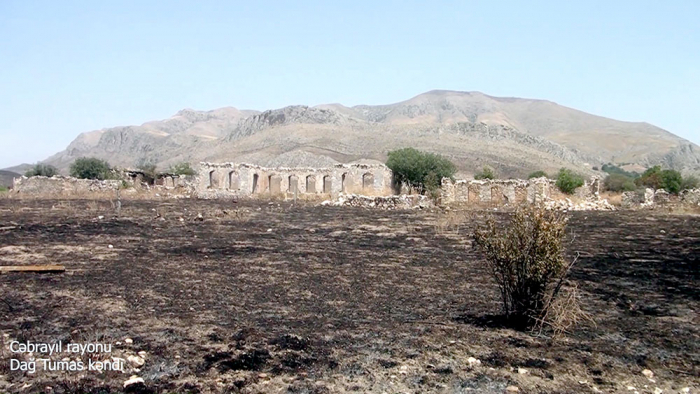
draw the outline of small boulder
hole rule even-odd
[[[130,355],[126,357],[130,364],[137,368],[142,366],[145,364],[145,360],[142,357],[133,355]]]
[[[132,385],[137,384],[145,384],[144,379],[135,375],[133,375],[127,380],[123,383],[123,387],[126,388]]]

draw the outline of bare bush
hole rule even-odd
[[[500,289],[504,312],[509,321],[518,328],[534,327],[537,322],[550,315],[565,278],[575,261],[568,262],[565,257],[563,243],[567,218],[563,213],[535,207],[527,207],[516,210],[509,223],[498,223],[494,217],[489,218],[483,226],[474,230],[474,245],[484,256],[492,275]]]
[[[541,334],[547,329],[551,330],[555,337],[565,333],[570,333],[570,330],[582,322],[595,323],[592,316],[580,308],[580,293],[576,284],[568,284],[568,286],[563,286],[558,296],[550,302],[543,315],[537,319],[533,328]]]

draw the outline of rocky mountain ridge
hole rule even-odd
[[[492,165],[504,176],[525,176],[528,172],[539,169],[551,171],[566,167],[590,173],[592,168],[606,162],[633,163],[645,166],[660,164],[685,171],[700,172],[700,147],[657,127],[644,123],[624,122],[593,115],[542,100],[493,97],[477,92],[431,91],[402,102],[386,105],[362,105],[347,107],[340,104],[330,104],[311,107],[298,105],[261,112],[228,107],[209,111],[181,110],[169,119],[149,122],[139,126],[120,126],[80,134],[65,150],[45,160],[65,172],[72,161],[81,156],[97,156],[115,165],[130,167],[141,161],[152,162],[163,168],[180,161],[245,161],[263,165],[311,165],[367,159],[384,161],[389,150],[411,146],[449,156],[465,174],[473,173],[485,165]]]

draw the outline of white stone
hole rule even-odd
[[[644,369],[642,372],[642,374],[646,377],[650,379],[653,378],[654,374],[651,370],[647,369]]]
[[[145,383],[143,379],[135,375],[134,375],[124,382],[123,387],[125,388],[131,385],[141,383],[141,384]]]
[[[527,369],[523,368],[518,368],[518,374],[527,374],[529,371]]]
[[[140,367],[144,365],[145,364],[145,360],[141,357],[134,355],[130,355],[126,357],[130,364],[131,364],[135,367]]]
[[[481,362],[480,360],[473,357],[469,357],[467,360],[468,363],[470,367],[473,367],[481,364]]]
[[[132,344],[133,342],[134,341],[130,338],[125,338],[124,342],[127,344]]]

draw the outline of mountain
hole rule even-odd
[[[13,179],[20,176],[20,174],[18,173],[13,172],[5,170],[0,170],[0,187],[3,187],[8,188],[13,186]]]
[[[415,147],[449,156],[466,176],[490,164],[503,176],[523,177],[533,170],[553,171],[565,167],[592,174],[592,167],[608,162],[647,166],[659,164],[690,172],[700,172],[700,147],[658,127],[645,123],[624,122],[593,115],[543,100],[494,97],[478,92],[461,92],[437,90],[425,93],[402,102],[386,105],[362,105],[347,107],[340,104],[329,104],[312,107],[297,105],[263,112],[223,108],[211,111],[182,110],[167,120],[148,122],[139,126],[121,126],[80,134],[68,147],[45,161],[65,172],[72,161],[81,156],[96,156],[118,166],[132,167],[141,161],[155,162],[161,169],[182,161],[226,161],[249,162],[271,166],[325,166],[338,162],[348,162],[366,159],[384,161],[388,151],[403,147]]]

